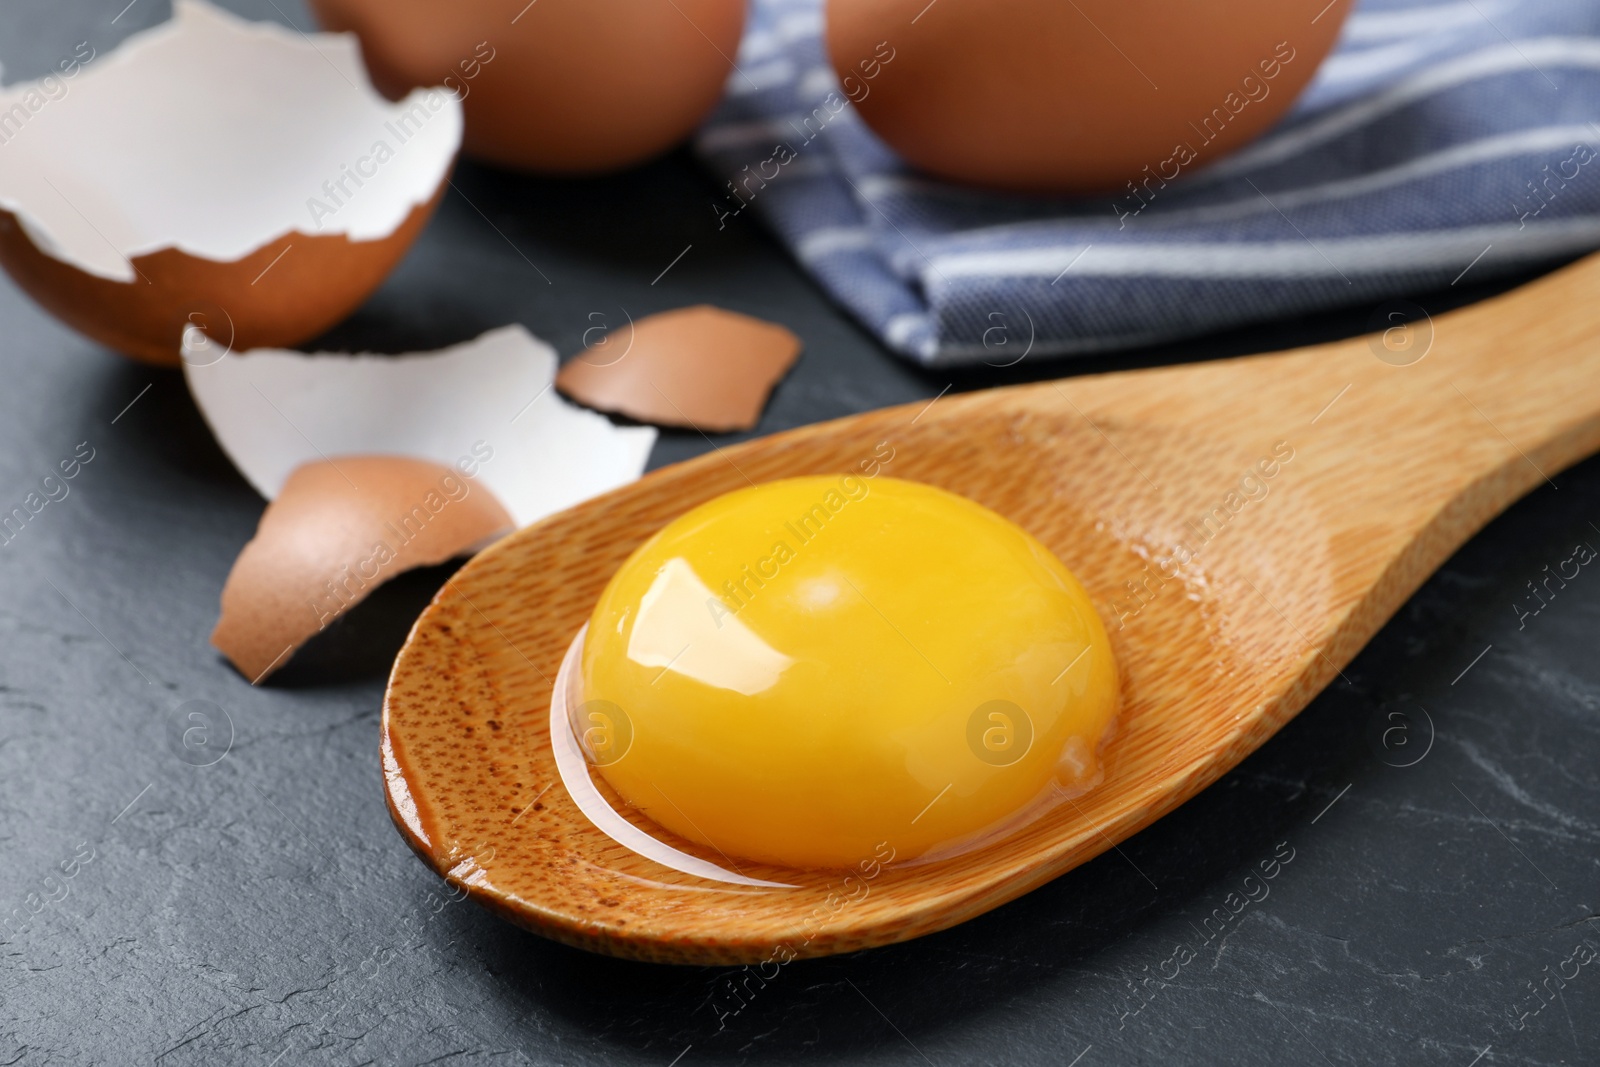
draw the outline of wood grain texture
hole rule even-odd
[[[461,569],[417,622],[395,665],[384,704],[383,741],[391,811],[408,842],[428,864],[503,917],[560,941],[608,954],[675,963],[756,963],[850,951],[938,931],[1000,905],[1106,850],[1193,796],[1266,740],[1328,683],[1435,568],[1494,515],[1552,474],[1600,447],[1600,349],[1591,294],[1600,290],[1600,258],[1583,261],[1515,292],[1433,320],[1431,349],[1417,364],[1396,367],[1377,358],[1381,343],[1363,338],[1268,356],[1082,378],[975,393],[823,423],[725,449],[670,468],[508,536]],[[943,863],[855,872],[800,872],[743,865],[745,875],[800,884],[787,891],[720,887],[669,871],[623,849],[589,825],[559,784],[549,746],[547,701],[561,657],[614,569],[643,539],[689,507],[754,481],[851,469],[884,441],[895,454],[883,470],[967,495],[1028,528],[1073,568],[1100,606],[1124,674],[1125,719],[1109,747],[1104,785],[1002,841]],[[1183,543],[1193,556],[1176,568],[1165,560]],[[1282,459],[1270,479],[1258,471],[1275,451]]]

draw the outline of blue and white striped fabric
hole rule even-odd
[[[1600,0],[1365,0],[1350,17],[1337,48],[1284,122],[1241,151],[1168,186],[1137,217],[1119,218],[1115,195],[1083,200],[1043,200],[984,193],[920,177],[901,163],[846,105],[822,125],[829,93],[842,93],[824,54],[820,0],[756,0],[726,100],[697,138],[699,154],[730,184],[726,199],[712,208],[724,225],[759,214],[821,285],[894,350],[925,365],[998,362],[1020,350],[1019,334],[1031,335],[1034,356],[1102,351],[1449,286],[1468,268],[1477,282],[1600,246]]]

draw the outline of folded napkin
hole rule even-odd
[[[906,167],[858,118],[825,58],[819,0],[756,0],[725,101],[697,138],[698,153],[728,185],[709,209],[724,227],[763,219],[822,286],[892,349],[926,365],[1010,362],[1030,339],[1032,356],[1100,352],[1342,305],[1359,305],[1527,269],[1600,246],[1600,2],[1567,0],[1365,0],[1349,18],[1338,45],[1288,117],[1235,155],[1176,179],[1148,201],[1117,193],[1073,200],[991,194],[927,178]]]

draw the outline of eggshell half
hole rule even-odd
[[[654,314],[636,321],[629,331],[619,330],[564,364],[556,379],[559,389],[585,405],[651,423],[720,432],[753,428],[758,421],[769,393],[800,355],[801,339],[784,327],[749,316],[705,305]]]
[[[306,35],[276,24],[248,22],[200,0],[176,0],[172,20],[131,37],[112,53],[91,57],[72,73],[0,89],[0,263],[42,306],[92,338],[146,361],[176,365],[187,334],[200,330],[217,349],[296,344],[327,329],[361,303],[397,263],[440,199],[463,130],[460,101],[444,89],[420,90],[392,104],[371,88],[352,36]]]
[[[376,0],[311,0],[311,6],[327,28],[357,32],[375,84],[394,97],[415,86],[442,83],[463,97],[467,118],[466,151],[475,157],[514,168],[553,173],[591,173],[619,169],[658,155],[686,137],[720,98],[744,24],[745,0]]]
[[[854,102],[862,118],[907,161],[933,174],[983,186],[1033,192],[1079,193],[1121,191],[1154,175],[1149,191],[1248,142],[1284,114],[1335,42],[1352,0],[1305,4],[1266,0],[1068,0],[941,0],[828,0],[826,41],[843,93]]]
[[[231,570],[221,596],[221,615],[210,640],[255,685],[287,661],[296,649],[383,583],[403,571],[467,554],[511,528],[512,518],[492,493],[449,466],[395,456],[346,456],[298,466],[264,513],[255,537],[246,545]]]

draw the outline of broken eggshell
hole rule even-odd
[[[470,454],[480,459],[476,478],[500,500],[520,527],[637,478],[646,465],[657,432],[649,427],[616,427],[604,416],[569,405],[552,388],[558,358],[552,348],[515,324],[437,352],[387,356],[263,350],[231,354],[209,365],[184,364],[192,395],[224,450],[254,487],[269,500],[276,497],[293,471],[306,462],[344,455],[403,455],[449,465]]]
[[[395,574],[473,552],[512,527],[512,518],[490,492],[475,487],[469,469],[396,456],[346,456],[333,460],[320,460],[295,468],[263,515],[258,530],[234,563],[221,595],[221,614],[210,640],[255,685],[284,663],[297,648]]]
[[[721,432],[755,427],[770,392],[799,356],[801,340],[785,327],[705,304],[654,314],[632,323],[630,331],[615,331],[565,364],[556,378],[559,389],[585,405],[645,422]]]
[[[193,396],[223,448],[252,485],[273,503],[229,576],[214,642],[253,682],[280,666],[296,648],[377,585],[404,570],[471,552],[496,533],[531,522],[639,477],[657,434],[650,427],[616,427],[603,416],[570,405],[552,390],[557,361],[555,351],[519,326],[507,326],[439,352],[392,356],[256,351],[183,367]]]
[[[346,317],[381,283],[415,238],[442,195],[462,132],[461,102],[445,89],[418,90],[392,104],[371,88],[353,36],[304,34],[276,24],[248,22],[200,0],[175,0],[173,18],[62,74],[0,89],[0,262],[23,289],[55,316],[99,342],[146,361],[175,366],[186,343],[209,353],[235,348],[296,344]]]

